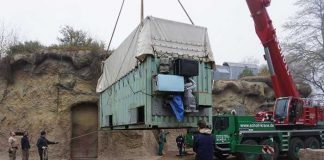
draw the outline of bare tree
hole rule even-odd
[[[5,23],[1,23],[0,26],[0,58],[4,57],[7,53],[11,46],[12,46],[18,43],[18,35],[15,29],[10,29],[10,27],[6,26]]]
[[[85,31],[80,30],[76,30],[72,27],[68,25],[66,25],[60,29],[60,34],[61,32],[62,37],[58,37],[58,39],[63,45],[72,46],[86,46],[92,43],[93,40],[88,35]]]
[[[324,75],[323,71],[324,67],[324,43],[323,45],[324,37],[324,0],[298,0],[295,4],[299,9],[294,17],[291,18],[284,26],[290,34],[286,38],[285,43],[281,46],[283,46],[284,52],[288,54],[287,59],[291,70],[295,78],[303,81],[313,86],[317,89],[324,93]]]
[[[251,56],[247,56],[243,58],[240,62],[241,63],[248,64],[252,64],[259,65],[259,60],[255,57]]]

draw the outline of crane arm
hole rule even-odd
[[[266,9],[270,4],[272,0],[246,0],[248,6],[255,25],[255,30],[258,36],[264,47],[265,51],[265,58],[266,58],[271,76],[274,91],[276,97],[286,97],[291,96],[296,97],[300,97],[299,92],[298,92],[287,65],[281,51],[274,27]]]

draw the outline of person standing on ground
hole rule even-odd
[[[166,132],[162,129],[161,128],[158,138],[159,136],[158,142],[159,144],[158,155],[161,156],[163,155],[164,145],[166,142],[166,137],[168,133],[169,135],[169,132]]]
[[[206,122],[202,120],[201,119],[198,123],[198,128],[199,132],[198,134],[194,136],[194,140],[193,149],[195,153],[196,151],[196,156],[195,160],[213,160],[213,156],[215,147],[215,136],[211,134],[211,130],[206,126]]]
[[[29,158],[29,153],[30,145],[29,140],[28,133],[29,132],[25,131],[22,138],[21,137],[21,142],[22,156],[22,160],[28,160]]]
[[[179,151],[179,156],[182,156],[183,154],[184,140],[184,138],[182,134],[180,134],[176,139],[177,146]]]
[[[9,151],[9,160],[16,160],[16,152],[18,148],[18,145],[17,140],[15,136],[15,132],[10,132],[10,136],[8,140],[9,148],[8,153]]]
[[[48,145],[53,144],[58,144],[58,142],[53,142],[46,139],[46,133],[47,132],[43,131],[42,130],[41,135],[37,142],[38,154],[39,152],[40,160],[46,160],[47,160],[46,156],[45,159],[43,159],[43,153],[48,146]]]

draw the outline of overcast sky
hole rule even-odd
[[[46,45],[58,43],[57,38],[61,26],[70,25],[77,29],[85,30],[98,40],[103,40],[108,43],[122,0],[0,0],[0,21],[4,22],[6,25],[13,26],[18,29],[21,40],[37,40]],[[254,31],[253,21],[250,16],[245,0],[181,0],[196,25],[207,27],[212,48],[215,60],[218,65],[224,62],[239,62],[248,57],[255,57],[261,63],[265,63],[263,59],[263,48]],[[112,44],[112,48],[116,48],[139,23],[140,19],[140,0],[125,0],[124,8]],[[185,14],[176,0],[144,0],[145,16],[149,15],[172,20],[190,23]],[[296,9],[293,3],[297,0],[272,0],[271,6],[267,8],[274,25],[277,29],[277,33],[280,41],[284,35],[284,31],[281,26],[286,22],[288,18],[294,15]]]

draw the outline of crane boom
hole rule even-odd
[[[271,76],[274,91],[276,97],[286,97],[290,96],[295,97],[300,97],[299,92],[298,92],[287,65],[281,51],[274,27],[266,9],[270,4],[271,0],[246,0],[249,9],[255,25],[255,30],[264,47],[265,51],[265,58],[266,58]]]

